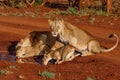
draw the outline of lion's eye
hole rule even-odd
[[[45,57],[47,58],[47,54]]]
[[[72,58],[72,56],[69,57]]]
[[[59,28],[59,26],[56,27]]]
[[[63,34],[61,33],[59,34],[63,36]]]
[[[25,54],[22,55],[25,56]]]

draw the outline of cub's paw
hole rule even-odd
[[[56,64],[60,64],[64,62],[63,61],[60,61]]]
[[[58,64],[58,62],[55,62],[55,64]]]

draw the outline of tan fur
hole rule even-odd
[[[51,49],[51,50],[55,50],[63,46],[64,46],[64,44],[58,41],[56,41],[52,48]]]
[[[56,64],[60,64],[64,62],[65,61],[70,61],[74,59],[76,57],[80,55],[81,54],[76,54],[75,52],[75,48],[69,45],[65,45],[67,46],[63,46],[55,50],[53,50],[48,53],[44,54],[43,61],[42,59],[43,63],[42,61],[43,65],[47,65],[50,60],[52,59],[56,59],[55,65]]]
[[[20,48],[21,47],[31,46],[30,35],[26,36],[25,38],[20,40],[21,41],[17,43],[19,44],[16,45],[16,50]]]
[[[60,40],[65,43],[68,43],[73,46],[80,50],[81,52],[85,52],[83,51],[88,50],[88,52],[93,53],[108,52],[116,48],[118,44],[119,41],[117,40],[119,39],[117,35],[115,34],[112,35],[117,39],[115,45],[112,47],[108,49],[104,49],[100,47],[99,41],[96,39],[89,33],[75,26],[68,22],[66,22],[62,19],[58,18],[52,18],[54,19],[50,19],[48,20],[50,27],[51,32],[53,36],[58,36],[58,35],[60,36]]]

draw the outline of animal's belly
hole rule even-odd
[[[65,39],[64,37],[64,40],[69,42],[69,44],[81,50],[86,50],[87,48],[87,44],[89,40],[90,39],[84,38],[80,39],[76,37],[70,36],[69,36]]]
[[[79,43],[75,44],[70,44],[73,46],[81,50],[86,50],[87,49],[87,45],[80,43],[82,44],[77,44]]]
[[[81,50],[86,50],[87,48],[87,46],[83,45],[79,46],[76,47]]]
[[[87,45],[76,45],[77,48],[81,50],[86,50],[87,49]]]

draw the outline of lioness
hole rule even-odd
[[[56,64],[60,64],[65,61],[70,61],[74,59],[76,57],[80,55],[80,54],[75,53],[75,48],[73,46],[69,45],[64,45],[66,46],[63,46],[59,48],[58,48],[55,50],[53,50],[48,53],[44,54],[44,56],[42,60],[43,65],[47,65],[50,60],[52,59],[56,59],[55,65]]]
[[[52,35],[53,36],[55,37],[59,35],[60,40],[64,43],[68,43],[73,46],[77,48],[79,52],[80,51],[83,52],[87,50],[87,52],[90,52],[91,54],[96,53],[104,52],[108,52],[116,48],[119,42],[118,40],[119,40],[118,36],[115,34],[111,34],[109,37],[109,38],[114,37],[116,38],[116,42],[114,46],[108,49],[101,48],[100,45],[99,41],[96,39],[89,33],[85,31],[84,30],[77,27],[68,22],[64,21],[63,19],[57,18],[52,18],[54,19],[50,19],[48,20],[50,27],[50,28]]]

